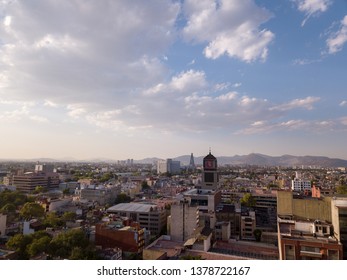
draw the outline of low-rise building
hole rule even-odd
[[[95,244],[103,248],[112,248],[117,247],[121,249],[125,253],[136,253],[141,254],[145,245],[144,236],[145,229],[140,227],[139,223],[133,222],[129,225],[125,226],[120,222],[118,221],[116,222],[112,222],[97,224],[95,228]]]
[[[328,223],[325,221],[289,220],[283,217],[285,219],[279,218],[278,225],[278,239],[280,258],[282,260],[319,260],[317,259],[336,260],[343,259],[343,245],[331,234],[332,230],[332,224]]]
[[[166,228],[167,220],[167,211],[163,208],[161,208],[154,204],[136,203],[120,203],[107,209],[107,213],[110,213],[118,215],[122,217],[128,217],[134,221],[138,222],[141,228],[146,228],[146,230],[150,231],[150,234],[156,236],[160,234],[162,230]]]

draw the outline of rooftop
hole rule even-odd
[[[107,212],[117,212],[121,211],[128,212],[150,212],[157,209],[157,206],[154,204],[135,203],[134,203],[120,203],[118,204],[113,206],[107,209]]]

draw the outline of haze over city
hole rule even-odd
[[[79,159],[107,157],[114,159],[156,157],[167,158],[193,153],[198,156],[206,155],[211,147],[215,156],[255,153],[277,156],[285,154],[302,155],[317,155],[347,159],[345,144],[347,133],[346,59],[347,55],[347,2],[334,0],[286,0],[282,1],[246,0],[186,0],[134,1],[2,0],[0,4],[0,121],[1,135],[0,158],[72,157]]]

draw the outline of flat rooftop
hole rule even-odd
[[[113,206],[107,209],[107,212],[111,213],[114,212],[142,212],[140,213],[146,212],[150,212],[157,209],[157,205],[153,204],[135,203],[120,203],[118,204]]]

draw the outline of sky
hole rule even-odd
[[[38,157],[88,159],[92,158],[127,159],[140,159],[148,157],[169,158],[192,153],[197,156],[206,155],[210,149],[215,156],[227,156],[257,153],[278,156],[285,154],[323,156],[347,159],[347,0],[341,0],[145,0],[0,0],[0,158],[13,159]]]

